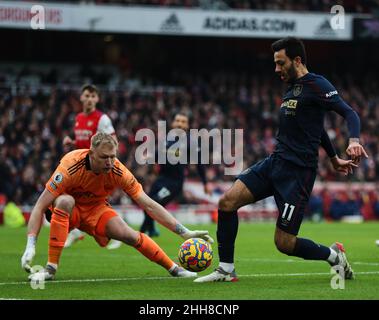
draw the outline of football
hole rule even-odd
[[[190,271],[199,272],[204,270],[208,268],[211,264],[213,256],[213,251],[211,245],[206,241],[200,238],[192,238],[186,240],[180,247],[178,255],[180,265],[184,268]]]

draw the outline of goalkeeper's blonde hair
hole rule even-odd
[[[92,136],[91,141],[91,149],[95,149],[101,145],[102,144],[108,144],[118,148],[118,143],[114,137],[112,135],[101,132],[99,132]]]

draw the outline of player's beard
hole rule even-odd
[[[296,81],[297,77],[297,72],[296,70],[293,62],[291,62],[291,64],[287,72],[288,78],[287,82],[290,83],[292,83]]]

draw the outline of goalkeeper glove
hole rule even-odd
[[[35,247],[36,241],[37,239],[35,235],[28,235],[28,238],[26,248],[24,253],[21,259],[21,265],[24,270],[29,273],[31,272],[31,264],[35,255]]]
[[[179,224],[177,227],[177,232],[182,238],[186,240],[192,238],[201,238],[210,243],[210,244],[214,243],[214,241],[212,237],[210,236],[208,231],[204,230],[196,230],[192,231],[188,229],[182,225]]]

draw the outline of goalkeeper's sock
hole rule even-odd
[[[150,260],[160,265],[169,271],[175,264],[166,254],[159,246],[159,245],[144,233],[139,233],[139,238],[138,236],[137,242],[134,246],[137,250]]]
[[[225,263],[233,263],[234,259],[234,245],[238,230],[238,216],[237,211],[230,212],[226,212],[219,209],[218,212],[218,217],[217,236],[219,256],[219,261]]]
[[[330,256],[331,252],[330,248],[327,247],[319,244],[317,244],[311,240],[302,238],[297,238],[294,250],[292,256],[295,256],[300,257],[307,260],[327,260]]]
[[[66,240],[68,235],[69,225],[69,214],[63,210],[56,208],[55,207],[51,218],[50,233],[49,241],[48,260],[48,264],[58,265],[61,254]]]

